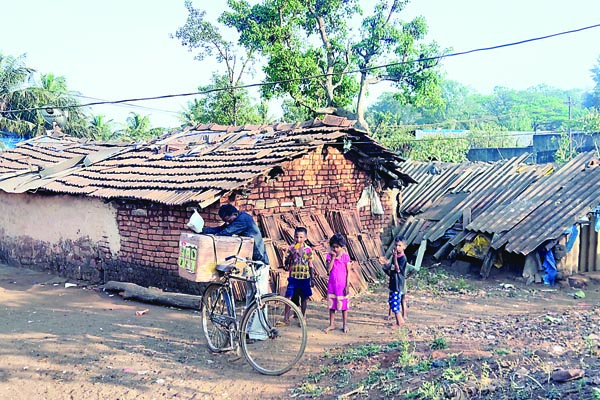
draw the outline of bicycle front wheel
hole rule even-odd
[[[219,352],[231,349],[232,345],[230,331],[235,321],[232,309],[231,300],[226,286],[221,284],[210,284],[205,290],[202,299],[202,328],[210,350],[214,352]]]
[[[307,332],[305,320],[299,308],[290,300],[281,296],[263,296],[260,308],[256,302],[245,313],[241,325],[241,348],[245,357],[252,367],[261,373],[267,375],[280,375],[288,371],[299,361],[303,354],[307,343]]]

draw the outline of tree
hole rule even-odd
[[[448,129],[468,129],[473,127],[485,114],[480,95],[475,94],[467,87],[457,82],[450,80],[441,80],[439,84],[440,94],[439,102],[433,104],[427,103],[420,106],[412,104],[406,104],[399,99],[395,93],[389,92],[383,93],[376,102],[369,107],[366,114],[369,123],[375,130],[386,125],[414,125],[419,127],[430,126]]]
[[[100,141],[108,141],[112,140],[116,138],[116,136],[113,132],[113,120],[108,118],[108,121],[104,115],[94,115],[90,122],[90,134],[93,139]]]
[[[393,82],[400,90],[398,98],[406,104],[424,102],[426,97],[435,102],[439,95],[437,87],[438,76],[435,57],[441,53],[435,43],[425,44],[421,43],[426,33],[426,23],[420,16],[409,22],[401,22],[398,16],[408,2],[404,0],[386,0],[378,2],[372,14],[363,18],[358,31],[351,26],[351,21],[363,15],[357,0],[265,0],[252,6],[247,0],[228,0],[229,10],[222,14],[219,21],[227,26],[236,28],[240,37],[238,43],[250,53],[257,51],[267,60],[263,70],[266,75],[262,93],[266,99],[290,96],[296,104],[306,108],[311,115],[330,113],[358,119],[360,126],[368,127],[364,115],[365,101],[370,85],[385,81]],[[356,69],[360,72],[358,80],[348,73]],[[375,68],[380,64],[388,64],[386,68]],[[202,38],[203,43],[210,44],[207,38]]]
[[[18,57],[0,55],[0,111],[6,111],[0,115],[0,128],[17,134],[21,136],[33,136],[45,134],[52,126],[43,119],[40,109],[44,107],[50,107],[62,109],[68,109],[68,117],[66,125],[62,128],[64,132],[74,136],[87,136],[87,129],[89,125],[86,119],[85,110],[79,107],[79,103],[75,97],[75,93],[68,90],[65,78],[49,73],[41,76],[40,82],[36,82],[33,78],[34,70],[25,66],[25,54]]]
[[[585,94],[584,103],[583,103],[586,108],[595,108],[596,110],[600,110],[600,55],[597,60],[597,64],[590,70],[592,74],[592,78],[595,83],[595,87],[589,92]]]
[[[66,78],[62,76],[57,76],[51,73],[41,75],[41,85],[39,97],[40,106],[49,105],[53,107],[65,110],[68,116],[65,126],[61,129],[66,133],[75,137],[94,137],[90,130],[90,123],[88,120],[88,109],[80,106],[80,104],[76,97],[79,93],[69,90],[67,86]]]
[[[16,133],[22,136],[29,134],[35,129],[35,124],[23,117],[31,119],[31,112],[17,112],[8,110],[16,110],[25,108],[29,108],[31,103],[34,99],[27,89],[27,84],[32,75],[34,70],[25,66],[25,55],[21,55],[17,57],[10,56],[6,56],[0,53],[0,129]]]
[[[121,140],[126,141],[143,141],[158,136],[158,132],[152,129],[151,130],[150,121],[147,116],[142,116],[134,112],[130,112],[126,120],[124,128],[116,132],[117,137]]]
[[[200,123],[207,123],[211,122],[225,125],[252,124],[263,123],[263,115],[266,115],[263,109],[261,114],[261,107],[265,107],[265,104],[258,107],[252,104],[250,96],[247,90],[242,88],[223,90],[217,89],[229,86],[229,76],[213,73],[211,85],[202,86],[197,89],[201,92],[209,92],[199,99],[194,99],[192,102],[188,102],[188,107],[180,115],[180,119],[184,124],[193,125]]]
[[[215,56],[216,60],[225,66],[225,74],[212,73],[212,82],[209,86],[200,87],[198,91],[215,90],[203,99],[188,103],[188,109],[182,115],[182,122],[214,122],[231,125],[242,124],[252,122],[248,119],[248,110],[249,96],[247,91],[238,87],[243,86],[242,79],[251,67],[254,60],[255,49],[251,47],[247,48],[245,55],[240,55],[243,51],[232,42],[225,39],[218,26],[206,21],[206,12],[194,8],[189,0],[185,0],[185,5],[189,14],[185,25],[177,30],[175,36],[185,46],[191,51],[198,50],[195,59],[201,61],[208,57]],[[211,120],[209,118],[219,118]]]
[[[580,104],[581,92],[576,90],[568,91],[553,88],[546,85],[539,85],[525,90],[515,90],[502,87],[496,87],[492,96],[488,99],[486,107],[489,113],[496,116],[499,124],[510,130],[535,130],[557,130],[567,125],[569,118],[569,107],[568,100],[571,99],[573,105]],[[581,113],[580,106],[572,110],[576,115]]]

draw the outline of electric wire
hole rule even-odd
[[[216,88],[202,91],[155,96],[106,101],[98,101],[80,104],[61,106],[59,108],[63,109],[87,107],[101,105],[127,103],[181,97],[185,97],[209,94],[215,92],[259,87],[299,81],[306,81],[331,76],[336,76],[347,75],[407,64],[418,63],[465,55],[478,52],[489,51],[523,44],[580,32],[600,27],[600,23],[579,28],[513,42],[479,48],[431,57],[426,57],[417,59],[391,63],[351,70],[338,73],[327,73],[298,78],[292,78],[275,81],[249,84],[231,87]],[[48,108],[53,106],[44,106],[19,109],[0,110],[0,114],[40,110]]]

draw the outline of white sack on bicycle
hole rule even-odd
[[[204,227],[204,221],[200,214],[198,213],[197,209],[194,209],[194,212],[190,218],[188,223],[187,224],[188,227],[192,230],[197,233],[202,233],[202,231]]]

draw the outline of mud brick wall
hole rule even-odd
[[[288,162],[283,165],[284,174],[279,176],[272,180],[258,179],[251,191],[246,197],[238,197],[235,203],[238,208],[244,211],[258,213],[266,210],[270,212],[277,213],[298,209],[297,202],[301,202],[301,208],[313,208],[323,212],[335,209],[355,209],[364,187],[371,182],[369,176],[343,155],[336,147],[325,146],[301,158]],[[378,216],[372,216],[370,206],[361,208],[359,212],[363,230],[376,234],[380,234],[382,239],[391,235],[392,223],[392,200],[387,191],[382,191],[379,195],[386,214]]]
[[[144,201],[122,200],[105,203],[101,199],[62,195],[45,196],[38,194],[5,194],[0,196],[0,210],[5,218],[0,224],[0,261],[13,265],[50,271],[67,277],[98,282],[113,280],[131,282],[144,286],[152,286],[167,290],[198,294],[204,285],[178,277],[179,237],[182,232],[191,232],[186,226],[195,205],[171,206]],[[231,200],[241,210],[256,214],[263,211],[280,212],[306,208],[317,209],[323,212],[333,209],[354,209],[365,185],[370,183],[369,176],[350,161],[336,148],[325,146],[312,153],[283,165],[283,174],[273,179],[258,178],[250,183],[242,195],[220,199],[205,209],[198,209],[208,226],[221,225],[218,210],[220,205]],[[384,236],[391,230],[391,200],[385,191],[380,194],[386,213],[382,216],[372,216],[369,207],[361,208],[360,213],[363,230]]]
[[[0,261],[12,266],[52,272],[67,277],[95,282],[102,281],[102,255],[105,251],[118,252],[120,239],[115,219],[116,209],[100,200],[74,196],[38,193],[11,194],[0,192]]]
[[[144,202],[122,201],[117,204],[117,218],[121,239],[120,251],[115,255],[108,252],[103,255],[104,281],[112,280],[132,282],[144,286],[154,286],[166,291],[177,291],[195,294],[201,293],[203,285],[179,277],[178,269],[179,241],[181,232],[191,232],[186,225],[193,212],[193,207],[160,205],[156,203]],[[200,210],[208,226],[222,223],[218,216],[218,204],[204,210]]]
[[[67,239],[62,239],[55,243],[38,240],[26,235],[11,237],[6,234],[4,229],[0,229],[0,261],[12,266],[48,272],[75,279],[96,282],[102,282],[101,261],[98,243],[94,242],[88,237],[75,240]]]
[[[185,206],[170,206],[147,202],[136,202],[130,201],[117,203],[117,221],[121,237],[120,251],[116,254],[104,254],[104,281],[113,280],[133,282],[145,286],[155,286],[164,290],[179,291],[195,294],[201,293],[203,285],[178,277],[179,236],[183,232],[190,232],[186,225],[194,209],[193,205]],[[283,167],[284,173],[274,179],[258,178],[249,185],[244,195],[239,195],[232,201],[240,210],[255,214],[266,211],[279,213],[296,209],[309,208],[325,211],[331,209],[354,209],[365,185],[371,181],[366,173],[361,171],[336,148],[322,147],[317,151],[298,159],[285,163]],[[372,216],[370,208],[366,207],[360,210],[362,226],[364,230],[382,235],[388,234],[391,229],[391,200],[384,190],[380,197],[386,213],[381,216]],[[231,199],[223,198],[204,209],[198,209],[208,227],[223,224],[218,215],[219,206]]]

